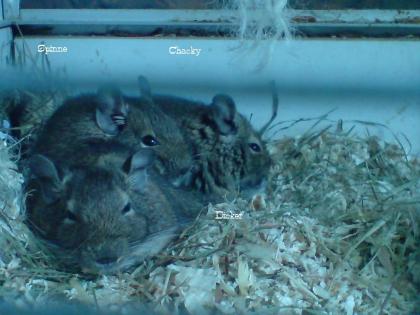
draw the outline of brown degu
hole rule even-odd
[[[47,156],[56,163],[71,166],[85,166],[98,164],[98,159],[111,154],[115,156],[118,151],[132,153],[142,147],[151,147],[158,144],[151,125],[147,118],[140,113],[135,112],[139,110],[129,105],[119,90],[109,87],[99,89],[98,94],[82,95],[68,99],[54,113],[48,120],[40,134],[33,150],[35,154],[41,154]],[[138,146],[132,147],[137,142]]]
[[[240,191],[246,194],[251,193],[262,186],[268,174],[271,163],[271,159],[267,150],[266,145],[262,138],[264,132],[275,118],[277,113],[278,101],[273,87],[273,114],[269,122],[260,130],[256,131],[245,117],[238,113],[233,99],[226,95],[216,95],[209,106],[202,103],[172,96],[155,95],[152,100],[169,116],[176,120],[193,149],[194,168],[188,181],[181,184],[193,187],[205,193],[227,194]]]
[[[28,223],[35,232],[46,240],[59,260],[68,268],[75,267],[85,273],[98,274],[109,274],[125,270],[139,263],[148,257],[157,253],[174,237],[181,226],[181,220],[170,201],[162,191],[160,187],[149,178],[148,172],[153,160],[153,151],[143,148],[125,161],[121,167],[107,164],[97,166],[74,168],[70,171],[62,168],[43,155],[35,155],[30,159],[31,178],[28,184],[29,195],[27,201]]]
[[[131,154],[142,148],[148,147],[156,152],[157,160],[156,167],[160,166],[160,173],[171,179],[177,179],[191,164],[191,156],[188,152],[189,148],[184,142],[182,135],[170,118],[159,111],[147,96],[135,99],[124,96],[118,89],[111,87],[103,87],[97,94],[83,95],[69,99],[49,118],[39,136],[33,150],[34,154],[42,154],[47,156],[55,162],[72,166],[79,166],[96,165],[103,160],[120,159],[124,160]],[[170,126],[165,129],[159,125]],[[175,146],[181,149],[174,150]],[[154,130],[158,130],[158,135]]]
[[[135,105],[147,116],[153,128],[153,130],[160,144],[152,149],[157,153],[154,167],[161,176],[168,179],[174,184],[185,181],[191,172],[193,164],[192,151],[192,147],[189,139],[185,137],[178,123],[171,116],[167,115],[154,103],[150,85],[146,78],[139,76],[139,82],[140,94],[141,96],[140,101],[136,101],[136,98],[130,98]]]

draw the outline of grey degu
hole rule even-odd
[[[64,267],[70,270],[75,267],[85,273],[94,274],[111,274],[125,270],[141,262],[146,258],[159,252],[176,234],[181,226],[171,203],[161,191],[159,186],[149,180],[148,171],[153,161],[153,150],[142,149],[130,157],[118,168],[115,163],[68,169],[53,162],[45,155],[34,155],[30,160],[31,177],[28,182],[27,215],[28,224],[36,234],[46,240],[46,243]]]
[[[237,112],[235,103],[230,96],[220,94],[213,97],[212,103],[210,105],[173,96],[153,95],[153,102],[169,116],[176,120],[181,129],[193,148],[194,167],[189,178],[180,184],[192,187],[206,193],[227,194],[239,191],[246,193],[251,193],[262,186],[268,174],[271,163],[271,159],[262,136],[277,115],[278,100],[273,83],[273,113],[271,118],[258,132],[254,129],[248,119]]]

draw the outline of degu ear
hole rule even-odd
[[[140,94],[140,96],[145,98],[148,100],[152,100],[152,94],[150,84],[146,77],[140,75],[138,78],[138,83]]]
[[[130,179],[130,183],[133,189],[137,191],[142,191],[145,186],[147,182],[147,170],[153,163],[155,159],[154,151],[150,149],[141,149],[127,159],[128,160],[124,163],[123,168],[124,172],[128,174]]]
[[[211,115],[210,119],[214,122],[220,133],[224,135],[236,134],[238,129],[236,123],[235,124],[236,108],[235,103],[231,97],[226,95],[219,94],[213,97],[211,108]]]
[[[96,121],[97,124],[100,129],[107,134],[114,136],[118,134],[121,129],[125,126],[128,114],[129,109],[128,104],[125,103],[124,98],[120,90],[111,85],[107,85],[100,88],[97,93]]]
[[[32,176],[39,180],[40,185],[42,192],[44,200],[47,204],[52,203],[58,199],[61,191],[62,191],[62,184],[56,167],[52,161],[43,155],[37,154],[30,158],[29,163],[29,167]]]

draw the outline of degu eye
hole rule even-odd
[[[67,211],[66,216],[67,217],[65,217],[63,222],[66,223],[71,224],[69,223],[74,223],[78,221],[78,219],[74,213],[70,211]]]
[[[123,215],[128,214],[131,210],[131,204],[129,203],[127,203],[121,211],[121,212]]]
[[[261,152],[261,148],[260,145],[259,145],[256,143],[250,143],[248,144],[251,150],[255,152]]]
[[[142,138],[142,143],[147,146],[155,146],[160,144],[159,142],[154,136],[150,135],[147,135]]]

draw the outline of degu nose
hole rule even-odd
[[[191,45],[189,48],[183,48],[176,46],[172,46],[170,47],[169,48],[169,54],[174,55],[192,55],[199,56],[202,49],[197,48],[193,48]]]

